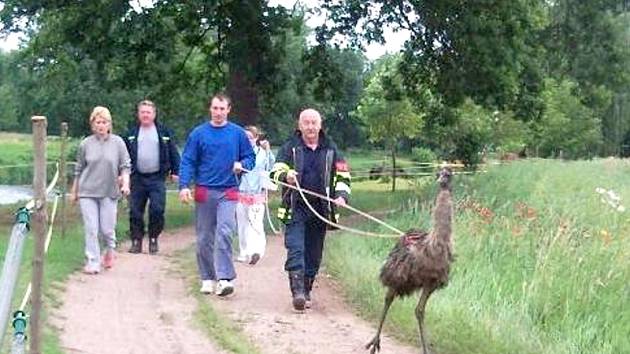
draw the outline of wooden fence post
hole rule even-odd
[[[33,180],[34,200],[35,204],[32,217],[32,226],[34,238],[34,251],[32,263],[32,292],[31,301],[32,307],[31,311],[30,342],[30,354],[41,354],[42,350],[41,346],[42,292],[44,265],[44,260],[47,216],[46,209],[46,143],[47,137],[46,133],[47,123],[46,117],[40,116],[33,116],[32,120],[34,155],[34,171]]]
[[[66,150],[68,130],[68,122],[61,122],[61,143],[59,165],[61,192],[61,236],[65,238],[66,228],[66,220],[67,216],[66,211],[67,180],[66,161]]]

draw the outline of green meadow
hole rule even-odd
[[[549,160],[518,161],[507,165],[489,167],[487,172],[469,176],[457,175],[454,180],[453,189],[457,205],[454,238],[456,258],[448,287],[435,293],[429,301],[426,321],[430,339],[436,353],[572,353],[621,353],[630,351],[630,247],[628,211],[618,207],[630,200],[630,188],[626,180],[630,174],[630,163],[622,159],[601,160],[568,162]],[[329,238],[325,255],[327,271],[339,280],[347,298],[363,316],[376,321],[382,307],[384,292],[377,279],[380,267],[395,241],[342,234]],[[356,183],[353,193],[354,201],[376,210],[394,210],[385,220],[403,230],[413,227],[430,228],[432,203],[436,188],[430,177],[417,184],[413,188],[393,196],[379,187]],[[412,297],[395,303],[386,322],[388,332],[409,343],[419,343],[414,312],[418,297]],[[619,196],[620,204],[610,203],[595,188],[602,188]],[[381,228],[362,221],[363,227],[384,232]]]

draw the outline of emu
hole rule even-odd
[[[383,285],[388,288],[385,298],[383,311],[375,337],[365,346],[373,354],[380,350],[380,334],[390,306],[395,298],[408,296],[417,291],[422,291],[415,312],[419,328],[420,340],[424,354],[428,354],[424,328],[424,316],[426,303],[434,291],[447,285],[450,267],[453,260],[452,231],[453,207],[451,188],[452,171],[446,167],[442,167],[437,174],[439,187],[433,212],[433,229],[429,232],[418,230],[411,230],[401,237],[390,253],[381,270],[380,279]]]

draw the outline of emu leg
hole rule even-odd
[[[365,349],[371,349],[369,353],[373,354],[378,351],[380,351],[380,336],[383,325],[386,318],[387,313],[396,295],[392,289],[389,289],[385,297],[384,306],[382,314],[378,328],[375,337],[366,345]]]
[[[424,330],[424,315],[426,304],[430,296],[435,289],[432,285],[431,287],[423,287],[421,295],[418,304],[416,308],[416,316],[419,328],[421,344],[423,349],[423,354],[429,354],[429,351],[427,349],[425,338],[426,336]]]

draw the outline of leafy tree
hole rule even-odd
[[[102,87],[108,90],[125,89],[138,90],[168,106],[174,91],[196,89],[200,84],[206,93],[225,86],[234,100],[234,112],[244,124],[255,124],[260,116],[259,97],[264,90],[273,89],[277,61],[284,55],[281,41],[273,41],[274,36],[281,36],[293,23],[293,19],[283,7],[269,7],[267,1],[198,1],[176,2],[164,0],[156,1],[152,7],[139,12],[133,11],[129,1],[58,1],[8,0],[0,14],[0,18],[9,30],[17,29],[20,20],[29,19],[29,25],[37,27],[30,45],[38,62],[46,66],[52,65],[62,52],[76,62],[91,61],[99,78],[103,80]]]
[[[619,105],[620,96],[630,88],[630,60],[629,31],[630,21],[628,5],[618,1],[610,0],[584,1],[570,0],[560,0],[547,3],[550,19],[542,37],[547,51],[547,61],[550,75],[560,80],[567,78],[576,84],[583,104],[590,108],[601,121],[604,140],[602,154],[610,154],[618,152],[624,132],[630,130],[630,115],[620,117],[615,110]]]
[[[234,120],[242,124],[251,124],[259,114],[265,118],[257,121],[277,143],[293,131],[298,110],[308,104],[322,110],[328,130],[343,147],[363,143],[361,127],[349,113],[355,108],[363,85],[364,57],[355,51],[325,47],[321,50],[337,67],[334,79],[325,83],[312,76],[307,58],[310,52],[306,39],[310,30],[303,24],[304,9],[296,8],[290,14],[283,9],[269,10],[265,2],[204,2],[204,7],[194,7],[201,2],[175,3],[161,0],[139,12],[131,10],[128,3],[106,2],[42,2],[12,1],[13,7],[0,13],[6,19],[8,28],[12,28],[12,19],[32,13],[36,27],[26,48],[20,51],[13,63],[27,76],[18,79],[19,95],[25,98],[17,103],[20,111],[28,115],[38,112],[46,113],[54,132],[60,120],[70,121],[71,134],[80,135],[87,132],[86,116],[95,104],[107,105],[114,115],[117,131],[133,121],[134,104],[141,98],[153,99],[159,106],[159,118],[175,128],[180,137],[185,135],[190,127],[204,119],[198,115],[207,111],[205,104],[208,94],[227,86],[234,98]],[[237,31],[229,16],[239,17],[241,34],[228,36],[230,31]],[[91,27],[88,14],[108,12]],[[267,21],[262,29],[253,27],[256,21]],[[248,50],[256,51],[256,55],[245,58]],[[247,7],[247,13],[240,13],[239,7]]]
[[[382,60],[375,69],[374,73],[367,86],[355,113],[367,124],[369,139],[373,142],[382,142],[390,149],[392,160],[392,191],[395,191],[396,183],[396,151],[400,140],[406,138],[414,138],[421,132],[423,124],[423,117],[404,93],[402,85],[402,77],[397,69],[400,62],[400,57],[389,57]]]
[[[356,50],[327,47],[326,50],[333,66],[337,68],[335,81],[328,84],[321,82],[305,82],[305,86],[310,88],[314,100],[324,114],[327,131],[342,148],[364,144],[366,139],[363,121],[351,113],[356,109],[364,89],[364,76],[366,64],[366,58]],[[323,95],[319,91],[327,85],[328,94]],[[306,74],[303,80],[308,80],[310,75]]]
[[[528,124],[516,118],[513,112],[508,111],[504,112],[495,111],[492,115],[493,122],[492,131],[493,137],[491,141],[493,146],[497,152],[501,154],[506,153],[522,153],[526,151],[530,130]]]
[[[574,158],[582,156],[594,156],[602,142],[602,137],[600,121],[591,109],[582,103],[581,98],[576,94],[577,84],[568,80],[560,81],[549,79],[545,83],[545,89],[542,96],[545,103],[545,109],[541,121],[535,125],[532,144],[541,156],[558,156],[562,154],[563,157]]]
[[[18,117],[15,87],[14,87],[12,78],[13,74],[10,69],[10,63],[12,60],[12,56],[5,54],[0,51],[0,130],[16,130],[18,125],[17,118]]]
[[[317,108],[323,115],[325,129],[342,148],[361,145],[365,142],[365,136],[361,122],[355,116],[350,114],[356,107],[364,86],[363,78],[367,59],[358,51],[338,49],[328,46],[315,49],[327,58],[335,76],[331,81],[323,80],[312,67],[322,63],[312,62],[313,48],[309,48],[307,41],[310,31],[303,22],[299,27],[294,27],[279,39],[283,41],[285,48],[285,55],[278,63],[276,74],[279,85],[274,91],[261,94],[261,109],[265,117],[262,124],[273,141],[282,141],[295,130],[298,112],[305,107]]]
[[[466,99],[460,106],[453,108],[440,104],[435,106],[431,113],[432,119],[428,119],[423,134],[429,146],[436,150],[440,156],[454,160],[460,160],[468,166],[473,166],[480,162],[482,151],[492,144],[493,138],[493,113],[487,109],[475,103],[470,99]]]
[[[369,42],[383,42],[383,26],[392,26],[395,30],[406,29],[412,34],[405,46],[403,64],[405,83],[408,89],[422,91],[425,86],[443,96],[447,105],[456,106],[469,96],[479,104],[503,107],[513,105],[521,90],[521,78],[536,52],[528,49],[533,45],[532,36],[543,24],[544,14],[541,2],[528,0],[504,1],[499,0],[477,1],[447,0],[413,1],[385,1],[381,0],[357,1],[323,0],[322,8],[328,11],[330,19],[335,23],[332,27],[320,27],[321,39],[329,40],[335,32],[353,37],[354,43]]]

